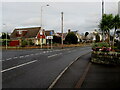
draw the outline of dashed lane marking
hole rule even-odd
[[[17,57],[13,57],[13,59],[19,58]]]
[[[35,62],[38,60],[34,60],[23,64],[12,67],[1,71],[2,73],[8,71],[21,67]]]
[[[23,58],[25,56],[21,56],[18,58]]]
[[[7,60],[11,60],[13,58],[7,58],[9,59],[5,59]]]
[[[56,54],[48,56],[48,58],[49,58],[60,55],[63,53],[58,53],[60,54]]]

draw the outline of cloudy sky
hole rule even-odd
[[[54,0],[48,0],[44,2],[38,2],[38,0],[32,0],[28,1],[26,0],[22,1],[10,0],[3,0],[2,5],[2,7],[0,5],[0,8],[2,8],[2,27],[4,27],[0,29],[2,33],[3,32],[12,32],[15,28],[24,27],[40,26],[41,24],[41,6],[46,6],[47,4],[51,5],[47,7],[43,7],[43,23],[42,21],[43,27],[47,30],[55,30],[56,32],[60,32],[61,30],[61,12],[64,12],[64,32],[67,32],[68,29],[74,30],[78,30],[81,33],[88,31],[92,31],[96,28],[98,27],[99,22],[101,18],[101,1],[103,0],[89,0],[89,2],[86,0],[82,0],[79,2],[76,0],[62,1],[62,0],[57,2]],[[119,0],[110,1],[108,0],[104,0],[105,2],[105,10],[104,12],[108,14],[110,13],[117,14],[118,12],[118,2]],[[45,0],[41,0],[43,1]]]

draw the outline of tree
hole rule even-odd
[[[86,38],[89,33],[87,32],[85,32],[85,36]]]
[[[66,42],[69,44],[77,44],[78,43],[78,39],[76,35],[72,32],[69,32],[66,37],[65,39],[65,43]]]
[[[100,42],[100,37],[98,33],[96,34],[96,38],[95,42]]]
[[[103,38],[102,36],[104,42],[104,35],[107,34],[108,34],[108,42],[110,42],[110,29],[114,28],[113,27],[113,15],[111,14],[104,14],[102,17],[102,21],[101,19],[99,27],[102,32]]]
[[[7,36],[7,39],[10,39],[10,36],[8,34],[3,32],[1,37],[3,38],[1,39],[6,39]],[[7,35],[6,36],[6,34],[7,34]]]
[[[4,33],[3,31],[1,38],[2,38],[2,45],[6,45],[6,42],[8,46],[10,39],[10,35],[9,37],[8,33]]]
[[[114,46],[114,42],[116,31],[120,26],[120,16],[119,15],[115,15],[114,20],[113,18],[113,22],[114,32],[112,45]]]
[[[61,43],[61,37],[55,36],[53,36],[53,43]]]

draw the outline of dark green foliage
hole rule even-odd
[[[95,42],[100,42],[100,37],[97,33]]]
[[[78,43],[78,39],[76,35],[72,32],[68,33],[65,39],[65,42],[69,44],[77,44]]]
[[[55,36],[53,36],[53,43],[61,43],[61,37]]]
[[[85,32],[85,37],[90,33],[86,32]]]
[[[6,35],[6,33],[2,33],[2,39],[6,39],[7,36],[7,40],[8,39],[10,39],[10,36],[8,34]]]
[[[105,42],[101,42],[99,43],[94,43],[92,46],[92,48],[100,47],[99,48],[105,47],[109,47],[109,44]]]
[[[21,46],[24,47],[29,44],[28,43],[26,40],[22,40],[21,42]]]
[[[31,40],[29,40],[28,44],[29,42],[29,45],[34,45],[33,41]]]
[[[2,46],[5,46],[7,42],[7,45],[9,45],[10,37],[7,33],[7,36],[6,33],[3,32],[1,37],[2,39]]]

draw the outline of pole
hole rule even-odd
[[[41,28],[40,37],[41,39],[40,38],[41,48],[42,50],[42,35],[41,37],[42,33],[41,35],[42,29],[42,13],[43,9],[42,11],[43,6],[41,6]]]
[[[61,40],[62,48],[63,50],[63,12],[61,12],[61,31],[62,35]]]
[[[104,14],[104,1],[102,0],[102,17]]]
[[[45,6],[41,6],[41,31],[42,29],[42,19],[43,17],[42,18],[43,11],[43,7],[45,7]],[[43,41],[42,36],[40,36],[41,40],[41,47],[42,49],[42,45]],[[46,6],[49,6],[48,3]],[[43,31],[42,30],[42,32],[43,32]]]
[[[102,18],[103,20],[104,10],[104,1],[102,0]],[[102,41],[104,41],[104,31],[102,29]]]
[[[51,50],[52,48],[52,38],[51,40]]]
[[[6,50],[7,48],[7,32],[6,34]]]

